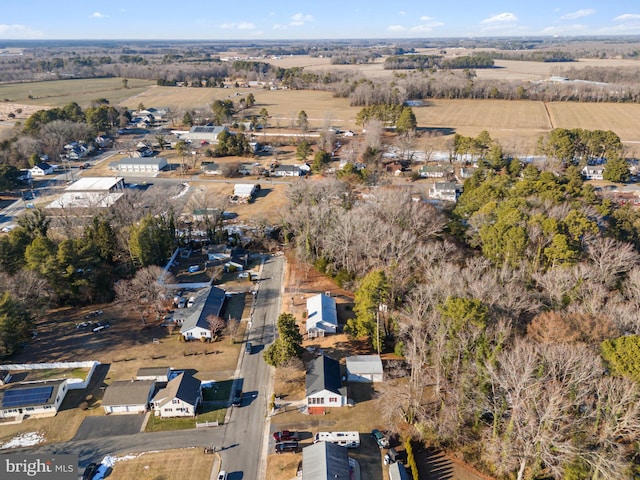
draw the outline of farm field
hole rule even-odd
[[[74,79],[27,83],[9,84],[0,85],[0,98],[6,103],[19,103],[30,105],[54,107],[63,106],[71,102],[75,102],[85,109],[94,100],[98,98],[107,98],[111,104],[116,104],[145,90],[156,82],[136,79],[128,79],[128,89],[123,88],[122,78],[101,78],[99,79]],[[130,106],[135,109],[136,104]]]

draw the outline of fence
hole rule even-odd
[[[201,423],[196,422],[196,428],[211,427],[215,427],[219,426],[219,422],[217,421],[209,422],[208,420],[207,422]]]

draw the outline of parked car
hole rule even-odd
[[[291,441],[292,440],[297,441],[298,439],[298,433],[287,430],[282,430],[284,431],[278,431],[273,433],[274,439],[277,442]]]
[[[198,265],[193,265],[189,267],[188,268],[188,272],[191,273],[198,272],[200,270],[200,266]]]
[[[380,430],[376,429],[375,429],[371,431],[371,436],[379,447],[380,448],[388,448],[389,446],[389,441],[386,437]]]
[[[83,473],[82,480],[91,480],[95,474],[98,468],[98,464],[94,463],[90,463],[85,469]]]
[[[217,480],[227,480],[227,475],[226,471],[222,470],[223,471],[220,471],[218,475]]]
[[[250,354],[252,353],[252,344],[251,342],[247,342],[245,345],[245,353]]]
[[[242,394],[242,389],[237,389],[233,397],[232,402],[232,406],[241,406],[242,401],[242,397],[243,393]]]
[[[183,298],[181,298],[178,303],[177,306],[179,308],[184,308],[186,307],[187,299]]]
[[[295,453],[300,450],[299,443],[296,441],[286,441],[280,442],[275,444],[275,453],[281,454],[282,453],[292,452]]]

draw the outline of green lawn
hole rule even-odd
[[[195,428],[195,423],[212,422],[217,421],[222,425],[226,412],[226,408],[215,406],[201,406],[198,410],[197,418],[172,418],[164,419],[151,415],[145,429],[146,432],[153,432],[175,430],[190,429]]]
[[[227,380],[223,381],[217,382],[209,388],[203,388],[202,391],[204,401],[227,401],[230,397],[233,380]]]

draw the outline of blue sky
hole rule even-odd
[[[580,1],[566,0],[526,0],[518,3],[512,0],[434,1],[327,0],[311,1],[307,0],[181,1],[111,0],[107,2],[92,0],[4,0],[0,12],[0,39],[183,39],[188,40],[386,38],[403,38],[564,35],[640,35],[640,0]]]

